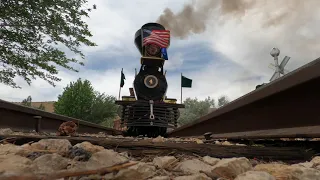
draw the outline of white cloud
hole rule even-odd
[[[170,57],[167,58],[170,60],[165,61],[164,68],[164,69],[169,70],[174,70],[181,67],[183,63],[184,59],[183,61],[183,53],[179,52],[178,52],[174,54]]]
[[[248,11],[240,20],[229,18],[223,23],[217,20],[215,11],[211,16],[205,33],[194,35],[184,40],[172,39],[170,47],[182,48],[187,45],[203,43],[209,44],[214,53],[219,53],[219,57],[210,57],[212,63],[208,64],[205,68],[199,69],[193,72],[183,72],[185,76],[193,80],[193,88],[183,88],[183,97],[196,97],[203,99],[208,96],[216,98],[222,95],[226,95],[231,99],[237,98],[255,89],[256,85],[268,81],[274,71],[267,67],[273,60],[269,53],[272,47],[278,47],[281,51],[280,62],[285,55],[292,57],[286,68],[292,70],[319,57],[320,47],[319,43],[320,31],[319,24],[320,12],[312,9],[319,7],[309,1],[305,0],[310,4],[306,3],[297,9],[292,9],[288,17],[284,19],[278,18],[278,24],[272,24],[274,18],[282,15],[286,7],[293,8],[290,4],[286,6],[284,1],[266,1],[263,8],[254,8]],[[156,1],[152,2],[140,0],[136,1],[114,1],[92,0],[90,4],[97,4],[97,9],[93,10],[88,23],[93,35],[93,39],[100,46],[92,48],[84,48],[86,53],[105,52],[106,56],[111,54],[116,58],[118,54],[135,55],[139,54],[133,42],[135,31],[147,22],[155,21],[165,7],[169,7],[175,12],[179,11],[187,1]],[[118,97],[121,67],[116,67],[103,72],[86,70],[82,68],[78,74],[63,72],[59,73],[63,80],[55,89],[42,80],[33,81],[32,86],[23,85],[23,89],[14,89],[0,84],[1,89],[0,98],[5,100],[20,101],[31,94],[35,101],[56,100],[57,96],[70,81],[74,81],[79,77],[89,79],[92,83],[96,90]],[[180,74],[174,76],[169,72],[184,66],[183,52],[175,52],[169,55],[170,60],[165,63],[165,68],[169,70],[168,76],[168,97],[180,99]],[[128,88],[132,86],[134,75],[134,66],[130,69],[124,69],[126,77],[125,85],[121,94],[125,95],[129,94]],[[199,64],[204,63],[194,58],[194,63]],[[194,56],[202,54],[199,50]],[[133,59],[139,66],[139,60]],[[257,79],[256,76],[261,76],[262,80]],[[266,27],[266,23],[271,25]]]

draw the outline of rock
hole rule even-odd
[[[289,165],[274,163],[270,163],[268,164],[260,164],[256,165],[253,169],[257,171],[264,171],[270,173],[272,175],[274,174],[281,169],[286,169],[291,167]]]
[[[151,177],[156,173],[156,169],[154,166],[141,162],[139,162],[139,163],[133,166],[131,166],[128,168],[120,170],[114,177],[113,180],[120,180],[137,179],[146,179]]]
[[[195,139],[195,142],[198,144],[203,144],[204,142],[200,139]]]
[[[105,180],[107,179],[99,175],[90,175],[86,177],[82,177],[78,180],[103,180],[101,179]],[[72,180],[76,180],[74,179],[69,179]],[[64,180],[63,178],[62,180]]]
[[[152,140],[153,143],[160,143],[165,141],[163,137],[159,136],[153,139]]]
[[[32,143],[31,146],[33,148],[41,150],[48,150],[57,151],[57,153],[62,154],[66,154],[68,151],[70,147],[72,147],[71,143],[68,140],[64,139],[43,139],[35,143]]]
[[[24,173],[32,172],[33,170],[31,166],[32,165],[32,161],[30,159],[17,155],[12,154],[9,154],[5,155],[1,155],[0,158],[0,175],[2,171],[4,174],[19,173],[26,174]]]
[[[235,180],[276,180],[275,177],[274,177],[268,173],[263,171],[248,171],[246,172],[241,174],[236,177]]]
[[[123,156],[128,159],[130,159],[128,152],[122,152],[118,154],[122,156]],[[133,159],[132,157],[131,159]]]
[[[297,180],[295,179],[308,180],[310,179],[315,180],[320,180],[320,171],[312,168],[299,167],[286,165],[280,164],[273,164],[269,163],[271,164],[260,164],[255,167],[254,170],[263,171],[267,172],[272,175],[277,179],[291,180],[292,179]]]
[[[112,166],[117,164],[126,162],[128,159],[116,152],[112,150],[106,150],[107,149],[94,153],[88,161],[86,166],[90,169],[95,169],[99,168]]]
[[[317,156],[313,158],[310,162],[311,162],[315,165],[313,166],[317,166],[320,165],[320,156]]]
[[[217,158],[213,158],[209,156],[204,156],[203,159],[204,162],[208,164],[213,166],[219,162],[221,160]]]
[[[234,145],[241,146],[246,146],[248,145],[244,144],[237,143]]]
[[[305,163],[300,163],[291,165],[291,166],[296,167],[301,167],[312,168],[314,165],[314,163],[310,162],[303,162]]]
[[[177,159],[173,156],[164,156],[162,157],[155,157],[153,161],[153,164],[158,167],[161,168],[165,168],[163,169],[170,167],[173,163],[177,162]]]
[[[33,161],[33,165],[37,171],[37,172],[44,173],[51,173],[59,170],[66,169],[68,169],[67,168],[69,161],[67,158],[65,158],[58,154],[54,153],[52,154],[46,154],[41,156],[37,158]]]
[[[76,131],[78,127],[76,123],[72,121],[66,121],[68,122],[63,122],[59,127],[57,135],[62,136],[71,136],[75,135]]]
[[[88,161],[90,159],[91,155],[91,153],[79,147],[75,146],[71,147],[70,147],[69,151],[66,153],[66,157],[79,161]]]
[[[181,171],[187,174],[192,173],[190,174],[195,174],[200,173],[200,171],[206,172],[207,173],[211,173],[211,172],[213,169],[213,167],[197,159],[194,159],[190,160],[186,160],[182,162],[181,162],[173,169],[176,171]]]
[[[73,146],[78,147],[79,147],[89,152],[94,153],[104,150],[104,147],[91,144],[90,142],[85,141],[77,144]]]
[[[150,180],[171,180],[169,176],[157,176],[155,177],[151,178],[153,179],[147,179]]]
[[[233,144],[227,141],[225,141],[220,144],[222,145],[229,145],[227,146],[233,145]]]
[[[23,153],[21,152],[24,151],[24,148],[21,147],[13,144],[0,144],[0,155],[15,154]]]
[[[196,174],[187,176],[179,176],[174,178],[174,180],[211,180],[211,178],[210,178],[204,174],[202,173],[198,173],[200,174]]]
[[[222,177],[226,178],[233,179],[240,174],[241,174],[252,169],[252,166],[250,162],[247,158],[241,157],[239,158],[228,158],[220,160],[217,164],[213,166],[213,168],[212,175],[209,177]]]
[[[15,132],[13,131],[9,128],[2,128],[4,129],[0,129],[0,134],[3,135],[9,135]]]

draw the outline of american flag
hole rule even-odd
[[[155,44],[161,47],[162,48],[167,48],[169,46],[170,40],[170,31],[168,30],[152,30],[151,33],[143,33],[145,36],[145,34],[149,34],[149,36],[144,37],[143,40],[143,46],[147,45],[148,44]],[[146,32],[148,31],[143,31]]]

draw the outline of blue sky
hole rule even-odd
[[[221,1],[217,1],[216,9],[208,14],[208,19],[204,21],[207,29],[202,33],[196,34],[190,34],[187,38],[183,39],[172,37],[170,46],[168,50],[169,58],[165,65],[169,87],[167,96],[180,100],[180,72],[193,80],[193,88],[183,88],[183,100],[187,97],[195,97],[203,99],[209,96],[216,98],[222,95],[226,95],[233,100],[255,89],[255,85],[268,82],[274,71],[267,66],[274,61],[269,53],[273,47],[277,47],[281,50],[280,61],[286,55],[291,57],[286,69],[293,70],[319,57],[320,47],[319,43],[320,31],[319,25],[320,15],[319,11],[313,10],[319,5],[319,1],[305,0],[306,4],[302,6],[288,0],[279,1],[271,0],[264,4],[259,2],[250,8],[246,9],[246,14],[240,18],[236,16],[222,16],[219,12]],[[118,97],[121,67],[125,70],[126,79],[122,95],[130,94],[128,88],[132,86],[134,72],[134,68],[140,69],[140,55],[133,42],[135,33],[143,24],[156,21],[166,7],[170,8],[174,13],[178,13],[182,10],[184,5],[193,2],[200,12],[201,5],[209,6],[210,0],[196,1],[187,0],[161,1],[133,0],[119,0],[115,1],[107,0],[90,0],[90,5],[96,4],[98,8],[90,13],[90,18],[85,19],[93,35],[92,40],[97,43],[98,47],[81,47],[86,57],[85,66],[80,68],[80,73],[75,73],[59,68],[61,80],[55,88],[42,80],[36,79],[29,87],[20,77],[15,79],[23,89],[13,89],[0,83],[0,99],[11,101],[21,101],[30,94],[34,101],[54,101],[68,83],[75,80],[79,77],[90,80],[96,90]],[[180,27],[188,27],[184,24],[180,23]],[[222,24],[219,18],[225,18]]]

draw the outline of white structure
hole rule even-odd
[[[270,53],[271,56],[275,58],[274,59],[275,64],[269,64],[275,68],[274,71],[275,69],[275,71],[273,75],[270,80],[270,82],[280,77],[281,73],[283,75],[287,73],[288,73],[288,71],[284,69],[284,68],[288,62],[290,58],[291,57],[285,56],[280,65],[278,63],[278,57],[280,53],[280,50],[277,48],[273,48]]]

